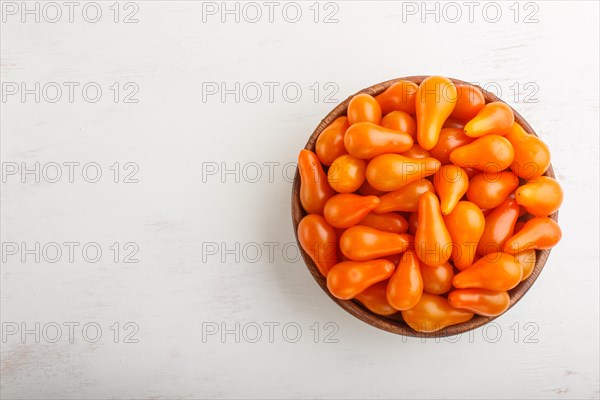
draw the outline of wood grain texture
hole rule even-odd
[[[354,300],[341,300],[334,297],[327,288],[326,279],[322,275],[314,262],[302,248],[297,238],[297,228],[300,221],[306,214],[301,205],[299,193],[300,187],[300,176],[297,168],[292,188],[292,196],[291,209],[294,230],[300,251],[308,269],[314,279],[328,296],[343,309],[360,320],[377,328],[393,333],[408,336],[437,338],[460,334],[480,327],[497,318],[476,315],[469,321],[447,327],[435,332],[418,332],[409,327],[403,320],[400,313],[387,317],[378,315],[370,311],[359,302]],[[382,92],[393,84],[401,80],[411,81],[419,85],[427,76],[411,76],[391,80],[377,84],[364,89],[349,97],[332,110],[319,124],[309,138],[305,146],[308,150],[314,151],[316,142],[322,131],[335,119],[346,114],[348,104],[354,95],[365,93],[374,96]],[[509,309],[520,300],[535,282],[545,265],[551,250],[536,250],[536,263],[531,276],[509,291],[510,297],[510,304]],[[450,78],[453,82],[476,87],[483,92],[486,102],[502,101],[498,97],[478,86],[454,78]],[[515,120],[530,134],[537,136],[536,132],[514,108]],[[555,178],[554,169],[551,164],[544,175]],[[558,222],[558,211],[549,217]]]

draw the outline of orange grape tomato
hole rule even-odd
[[[331,226],[338,228],[348,228],[358,223],[366,217],[379,203],[379,198],[375,196],[362,196],[354,194],[337,194],[330,198],[327,202],[324,208],[324,217]]]
[[[393,211],[397,211],[412,212],[417,211],[419,199],[424,192],[434,192],[434,186],[428,179],[420,179],[404,186],[397,190],[383,194],[380,198],[380,203],[374,212],[379,213],[385,213]]]
[[[329,165],[336,159],[342,155],[347,153],[344,143],[344,135],[349,125],[347,118],[348,117],[342,116],[331,122],[321,133],[317,139],[315,149],[318,157],[322,164]]]
[[[451,116],[459,119],[468,121],[475,117],[480,110],[485,106],[485,99],[481,90],[474,86],[466,84],[455,84],[457,91],[457,99],[456,104],[451,114]]]
[[[363,304],[367,309],[376,314],[384,316],[389,316],[399,312],[390,305],[387,299],[387,287],[388,281],[386,280],[373,284],[353,298]]]
[[[464,270],[473,264],[477,246],[484,231],[485,221],[485,217],[477,205],[468,201],[459,201],[451,213],[443,217],[445,225],[449,232],[453,243],[451,256],[455,266],[460,270]]]
[[[380,125],[385,128],[406,133],[410,135],[412,139],[416,142],[416,123],[414,119],[407,113],[402,111],[392,111],[384,116],[381,121]]]
[[[515,191],[515,198],[518,204],[522,206],[526,211],[535,216],[542,217],[547,216],[558,210],[563,200],[563,191],[557,181],[549,177],[543,176],[527,182]]]
[[[454,307],[467,310],[483,316],[497,316],[505,312],[508,308],[510,304],[510,297],[506,291],[492,291],[484,289],[473,288],[469,289],[461,289],[450,292],[448,296],[448,303]]]
[[[344,154],[335,160],[328,169],[327,178],[329,184],[333,189],[339,193],[352,193],[359,189],[364,182],[366,177],[366,161],[352,156],[348,154]]]
[[[433,148],[429,150],[431,156],[439,160],[443,164],[450,164],[450,154],[453,150],[465,145],[473,142],[475,139],[465,135],[462,126],[460,129],[456,128],[444,128],[440,131],[440,135],[437,143]]]
[[[504,251],[513,254],[533,249],[542,250],[549,249],[555,246],[560,240],[562,236],[561,229],[555,221],[547,217],[534,217],[526,222],[520,231],[507,240],[504,246]]]
[[[340,241],[340,247],[343,254],[351,260],[360,261],[364,261],[388,256],[406,251],[414,240],[411,235],[405,234],[399,234],[381,231],[370,227],[357,225],[349,228],[342,234]]]
[[[299,153],[298,164],[299,172],[301,180],[300,189],[300,199],[302,206],[307,213],[312,214],[322,214],[325,204],[329,198],[335,194],[334,190],[330,187],[325,173],[316,154],[309,150],[304,149]]]
[[[495,253],[491,253],[476,261],[472,266],[457,274],[453,279],[453,284],[457,289],[474,288],[486,289],[496,291],[506,291],[511,289],[518,285],[521,280],[523,271],[522,267],[518,260],[511,254],[500,252]]]
[[[360,122],[354,124],[347,129],[344,138],[344,142],[347,152],[358,158],[369,159],[385,153],[401,153],[410,149],[413,145],[413,141],[409,134],[392,130],[369,122]]]
[[[502,251],[505,243],[513,234],[519,213],[520,208],[514,199],[506,199],[485,218],[485,227],[477,248],[477,254],[484,255],[494,252]]]
[[[502,171],[499,173],[490,173],[482,172],[476,175],[470,180],[468,189],[466,193],[468,200],[474,203],[483,209],[492,209],[498,206],[518,187],[519,181],[518,177],[510,171]]]
[[[386,232],[397,233],[406,233],[408,230],[408,221],[401,215],[394,212],[382,213],[378,214],[371,212],[362,220],[357,224],[359,225],[366,226]]]
[[[422,263],[420,265],[420,270],[423,282],[423,290],[428,293],[431,294],[439,295],[447,293],[452,287],[452,280],[454,276],[454,269],[450,263],[445,263],[440,265],[432,266]]]
[[[379,124],[382,117],[382,111],[379,104],[374,97],[364,93],[355,96],[351,99],[348,105],[347,112],[348,121],[350,125],[361,122],[370,122],[374,124]]]
[[[387,289],[387,298],[390,305],[398,310],[406,310],[415,306],[420,299],[423,291],[423,283],[420,271],[420,263],[413,249],[408,249],[402,256],[392,276],[390,277]]]
[[[448,326],[469,321],[474,315],[472,312],[452,307],[444,297],[426,293],[423,293],[419,302],[412,308],[401,312],[403,320],[413,329],[419,332],[434,332],[442,329]]]
[[[383,92],[375,97],[381,107],[383,114],[387,114],[394,111],[401,111],[411,115],[415,113],[415,102],[418,86],[414,83],[410,81],[400,80],[392,85]]]
[[[300,222],[298,226],[297,233],[298,239],[302,248],[310,257],[314,261],[322,275],[327,276],[328,272],[337,262],[337,240],[334,228],[330,226],[321,215],[311,214],[304,217]]]
[[[417,137],[419,145],[426,150],[432,149],[437,143],[442,126],[454,109],[457,99],[457,90],[454,84],[449,79],[438,76],[430,76],[424,80],[419,87],[416,100],[415,106],[417,125]]]
[[[516,259],[518,260],[521,265],[523,269],[523,275],[521,281],[527,280],[532,273],[535,267],[536,259],[536,250],[528,250],[515,254]]]
[[[395,269],[394,264],[387,260],[379,259],[360,262],[352,261],[347,261],[336,264],[329,272],[327,276],[327,286],[330,292],[334,297],[345,300],[350,300],[374,284],[387,279],[391,276]]]
[[[433,182],[435,190],[440,200],[441,211],[443,215],[447,215],[452,212],[453,209],[467,191],[469,183],[469,179],[465,171],[460,167],[453,165],[443,165],[433,176]]]
[[[392,191],[397,190],[410,183],[434,174],[437,172],[441,165],[439,161],[433,158],[416,159],[410,158],[396,154],[383,154],[372,159],[367,166],[366,176],[369,183],[376,189],[386,191]]]
[[[535,135],[528,134],[519,124],[515,122],[505,137],[513,146],[515,155],[514,160],[510,167],[515,174],[524,179],[532,179],[542,176],[548,168],[550,164],[550,152],[547,145]]]
[[[419,198],[418,213],[418,221],[417,230],[415,236],[415,250],[420,260],[426,264],[431,265],[439,265],[447,262],[451,255],[452,247],[452,239],[445,225],[440,209],[438,198],[431,192],[426,192]]]
[[[501,171],[509,167],[514,159],[514,150],[510,142],[502,136],[489,134],[479,138],[470,143],[452,150],[450,154],[450,161],[456,165],[463,167],[470,167],[485,171]]]
[[[429,158],[430,157],[430,153],[419,146],[418,144],[414,144],[410,149],[400,154],[406,157],[417,159]]]
[[[499,135],[506,135],[514,122],[514,114],[511,107],[504,103],[499,101],[486,104],[483,108],[481,108],[476,116],[465,125],[464,130],[466,135],[472,137],[479,137],[490,134]]]

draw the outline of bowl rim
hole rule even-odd
[[[418,332],[409,327],[402,319],[399,311],[391,317],[377,315],[369,310],[356,300],[341,300],[334,297],[327,288],[326,279],[320,273],[316,265],[299,243],[297,230],[300,220],[307,214],[302,208],[299,195],[300,181],[298,168],[296,168],[292,189],[291,208],[294,233],[299,250],[306,266],[316,282],[327,295],[339,306],[351,315],[372,326],[385,331],[405,336],[425,338],[438,338],[462,334],[485,325],[503,315],[523,297],[535,282],[545,265],[551,250],[536,250],[536,263],[530,276],[508,292],[510,296],[509,308],[502,314],[492,317],[487,317],[476,315],[468,321],[446,327],[434,332]],[[340,103],[324,117],[317,126],[308,140],[304,148],[314,152],[317,138],[324,129],[335,119],[345,115],[349,101],[358,94],[365,93],[375,96],[399,81],[410,81],[418,85],[430,75],[421,75],[403,77],[389,80],[367,87],[350,96]],[[486,104],[495,101],[505,102],[494,94],[489,92],[477,85],[453,78],[447,78],[456,84],[471,86],[480,90],[484,95]],[[515,117],[515,122],[519,123],[527,133],[538,136],[534,130],[524,118],[512,107]],[[544,174],[544,176],[555,178],[552,163]],[[558,222],[558,210],[548,217]]]

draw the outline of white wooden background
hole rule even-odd
[[[341,1],[318,4],[318,22],[311,2],[300,3],[301,20],[293,24],[295,6],[276,2],[271,23],[266,4],[258,2],[263,18],[254,24],[255,10],[239,2],[240,21],[223,12],[221,3],[141,1],[120,5],[117,23],[112,2],[98,2],[103,14],[97,24],[85,21],[94,17],[94,8],[81,1],[69,22],[68,7],[59,2],[63,18],[52,24],[56,11],[39,3],[40,22],[23,11],[21,2],[2,2],[1,38],[1,153],[3,170],[1,228],[3,247],[1,298],[2,329],[1,398],[397,398],[599,398],[598,158],[599,154],[598,2],[498,2],[503,15],[494,24],[495,8],[479,2],[470,21],[466,4],[457,1],[462,16],[455,24],[456,7],[438,3],[439,23],[434,14],[423,15],[422,2]],[[339,101],[363,87],[394,77],[435,73],[488,85],[523,114],[552,149],[553,163],[566,195],[559,217],[564,236],[528,296],[490,327],[459,337],[427,342],[380,332],[345,313],[324,295],[295,256],[289,206],[292,169],[287,169],[320,119]],[[53,164],[97,162],[103,172],[99,183],[86,183],[79,165],[70,184],[64,164],[62,180],[53,184]],[[234,94],[205,96],[213,84],[247,88],[237,103]],[[102,97],[94,104],[82,97],[82,86],[91,82],[102,87]],[[96,264],[85,260],[80,249],[87,243],[97,243],[103,254]],[[138,166],[137,183],[123,183],[128,161]],[[132,263],[123,263],[129,241],[139,248]],[[40,182],[21,171],[40,162]],[[51,242],[59,243],[64,254],[53,264]],[[79,244],[70,263],[64,241]],[[21,97],[21,89],[34,89],[40,83],[39,104],[32,93]],[[123,96],[133,90],[137,84],[136,103],[124,103]],[[65,81],[78,83],[71,103]],[[33,248],[40,243],[39,262],[24,250]],[[55,84],[63,88],[62,97],[53,104]],[[110,246],[117,241],[120,251],[116,263]],[[262,97],[254,103],[256,85],[263,89]],[[324,23],[323,18],[333,12],[336,23]],[[262,176],[255,182],[256,163],[262,166]],[[111,165],[120,162],[117,183]],[[122,23],[131,12],[138,23]],[[266,81],[276,85],[270,100]],[[68,323],[77,323],[69,341]],[[220,174],[223,169],[236,169],[241,173]],[[239,260],[222,249],[236,249]],[[95,343],[95,326],[103,330]],[[303,90],[296,103],[295,86]],[[118,102],[114,98],[116,83],[120,90]],[[207,175],[216,165],[219,174]]]

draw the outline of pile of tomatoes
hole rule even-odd
[[[365,94],[355,95],[349,103],[346,116],[338,118],[322,131],[316,143],[316,152],[301,150],[298,162],[301,180],[299,197],[307,215],[299,222],[297,234],[300,244],[326,278],[329,291],[338,299],[359,301],[374,314],[389,316],[400,312],[404,321],[416,331],[430,332],[471,319],[474,315],[495,316],[505,312],[510,304],[509,291],[531,275],[536,261],[536,250],[553,248],[561,238],[561,229],[549,216],[557,211],[562,202],[563,190],[553,178],[543,176],[550,164],[549,148],[539,138],[526,132],[515,120],[512,109],[503,102],[486,103],[482,92],[475,86],[455,83],[444,77],[430,76],[419,85],[409,81],[398,81],[376,97]]]

